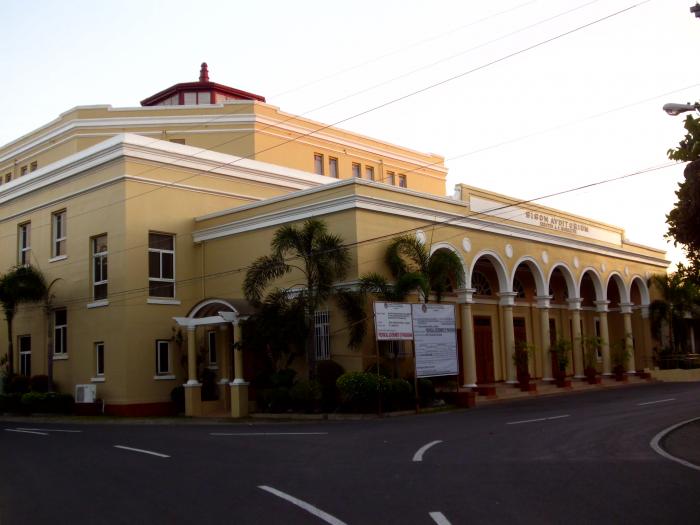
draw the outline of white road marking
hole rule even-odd
[[[538,422],[560,419],[569,417],[571,416],[567,414],[565,415],[553,416],[533,419],[510,422],[505,423],[508,425],[514,425],[527,423]]]
[[[160,453],[141,449],[118,445],[114,445],[114,448],[135,452],[151,455],[163,458],[171,458],[169,457],[171,456]]]
[[[675,401],[675,398],[667,398],[669,399],[665,399],[654,401],[638,403],[638,406],[642,406],[655,404],[668,402]]]
[[[5,429],[3,430],[11,432],[22,433],[31,434],[48,436],[50,434],[43,432],[26,430],[14,429]]]
[[[423,458],[424,453],[430,448],[442,442],[441,440],[435,440],[425,445],[418,449],[418,450],[414,455],[412,461],[415,462],[421,462]]]
[[[332,525],[346,525],[344,522],[325,512],[312,505],[272,487],[261,485],[257,488],[259,488],[279,497],[305,510],[311,514],[319,518]]]
[[[451,524],[447,518],[440,512],[434,511],[436,512],[431,512],[429,513],[430,517],[434,520],[437,525],[451,525]]]
[[[290,436],[313,435],[327,435],[329,432],[282,432],[278,433],[260,432],[257,433],[253,432],[247,433],[210,433],[210,435],[215,436]]]
[[[700,420],[700,417],[695,418],[684,421],[670,427],[660,432],[651,440],[650,445],[653,450],[661,456],[692,469],[700,471],[700,466],[694,464],[685,460],[673,456],[664,450],[660,445],[661,440],[668,434],[674,430],[689,423]]]
[[[54,429],[32,428],[18,428],[18,430],[30,431],[49,432],[75,433],[80,433],[84,431],[80,430],[76,430]]]

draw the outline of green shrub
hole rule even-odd
[[[295,378],[297,373],[296,370],[287,368],[278,371],[270,375],[269,380],[271,386],[276,387],[281,387],[291,389],[294,383]]]
[[[0,394],[0,414],[5,413],[16,413],[20,411],[20,401],[23,394],[15,393],[9,393],[7,394]]]
[[[30,413],[60,413],[67,414],[72,412],[74,404],[73,397],[69,394],[30,392],[21,395],[18,408],[23,412]]]
[[[18,393],[23,394],[29,392],[30,388],[29,378],[25,376],[17,375],[13,375],[6,384],[5,389],[6,393]]]
[[[291,407],[291,402],[290,389],[286,387],[268,387],[260,390],[258,394],[258,405],[260,410],[273,413],[279,413],[288,411]]]
[[[290,398],[293,408],[300,411],[311,412],[316,409],[321,398],[321,389],[320,385],[317,381],[309,380],[300,380],[289,390]]]
[[[420,378],[418,381],[418,392],[419,400],[420,404],[424,406],[432,403],[435,399],[435,389],[433,384],[431,380],[426,378]]]
[[[30,391],[35,392],[39,392],[44,393],[48,392],[48,375],[35,375],[30,378],[29,383]]]
[[[328,412],[334,411],[337,407],[339,402],[339,391],[336,383],[338,378],[344,373],[343,367],[334,361],[330,360],[318,361],[317,368],[317,379],[320,385],[321,393],[321,411]]]
[[[403,410],[411,408],[414,403],[414,398],[413,387],[407,380],[399,378],[387,380],[387,386],[384,392],[383,400],[384,410],[388,411],[395,410]]]
[[[342,402],[345,408],[357,412],[368,412],[375,411],[378,407],[378,395],[381,388],[382,393],[387,390],[389,381],[386,377],[366,372],[350,372],[342,375],[337,381],[337,385],[340,392]]]
[[[184,386],[180,385],[175,387],[171,390],[170,397],[175,407],[176,413],[185,413],[185,395]]]

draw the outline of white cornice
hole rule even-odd
[[[346,196],[333,198],[294,208],[260,215],[255,217],[193,232],[193,241],[199,242],[280,225],[309,217],[329,214],[354,209],[366,210],[425,221],[430,224],[449,224],[455,227],[507,236],[554,246],[558,246],[632,261],[664,268],[668,267],[668,262],[660,258],[631,253],[620,249],[595,245],[589,242],[560,237],[547,233],[531,231],[518,227],[488,222],[482,219],[469,218],[459,213],[453,213],[442,210],[392,201],[373,197],[353,194]],[[249,209],[253,207],[265,205],[268,201],[244,206],[239,209]]]

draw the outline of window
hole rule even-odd
[[[174,138],[176,139],[171,139],[169,140],[170,142],[185,145],[186,143],[186,142],[184,138]]]
[[[407,186],[407,182],[406,175],[404,174],[399,174],[398,178],[399,186],[399,187],[406,188]]]
[[[373,181],[375,180],[374,173],[374,168],[371,166],[365,166],[365,175],[367,179]]]
[[[386,182],[391,185],[395,185],[395,173],[390,171],[388,172],[387,173]]]
[[[315,351],[317,360],[327,360],[331,358],[330,345],[330,336],[329,311],[316,311],[315,314]]]
[[[513,292],[517,293],[516,297],[521,299],[525,299],[526,297],[525,289],[522,283],[518,278],[514,278],[513,285]]]
[[[339,177],[338,168],[338,160],[337,158],[329,157],[329,173],[330,177],[337,178]]]
[[[314,154],[314,173],[318,175],[323,175],[324,173],[324,158],[322,154]]]
[[[477,295],[483,295],[488,296],[492,295],[492,290],[489,282],[487,277],[483,273],[478,271],[474,271],[472,278],[472,287],[474,288]]]
[[[26,265],[30,263],[31,239],[31,222],[27,222],[18,226],[18,263],[21,265]]]
[[[208,349],[209,365],[215,367],[217,364],[216,334],[216,331],[208,331],[207,334]]]
[[[108,293],[108,254],[107,233],[91,239],[92,263],[93,300],[103,300],[107,299]]]
[[[185,105],[192,105],[211,104],[211,93],[207,91],[208,92],[185,92],[183,97],[183,101]]]
[[[96,375],[98,377],[104,377],[104,342],[95,342],[95,353]]]
[[[169,234],[149,233],[149,295],[152,297],[166,297],[171,298],[175,297],[175,281],[174,268],[175,264],[174,253],[174,236]]]
[[[52,257],[64,256],[66,253],[66,210],[62,210],[52,214]]]
[[[54,355],[67,355],[67,309],[54,310]]]
[[[7,183],[11,182],[12,178],[12,173],[6,173],[4,177],[4,182]]]
[[[361,165],[357,163],[352,163],[352,176],[355,178],[361,178]]]
[[[20,176],[24,176],[25,175],[28,173],[28,166],[24,165],[26,166],[22,166],[20,170]]]
[[[18,338],[19,347],[20,365],[20,373],[22,376],[31,377],[31,336],[27,335],[23,335]]]
[[[37,170],[38,165],[37,161],[32,161],[30,165],[29,171],[32,172]]]
[[[156,340],[156,375],[168,375],[171,373],[170,358],[170,341],[166,340]]]

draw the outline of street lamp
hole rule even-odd
[[[668,103],[663,106],[663,110],[668,114],[674,116],[678,115],[685,112],[694,111],[700,111],[700,103],[695,103],[693,104],[689,103],[685,104],[673,103]]]

